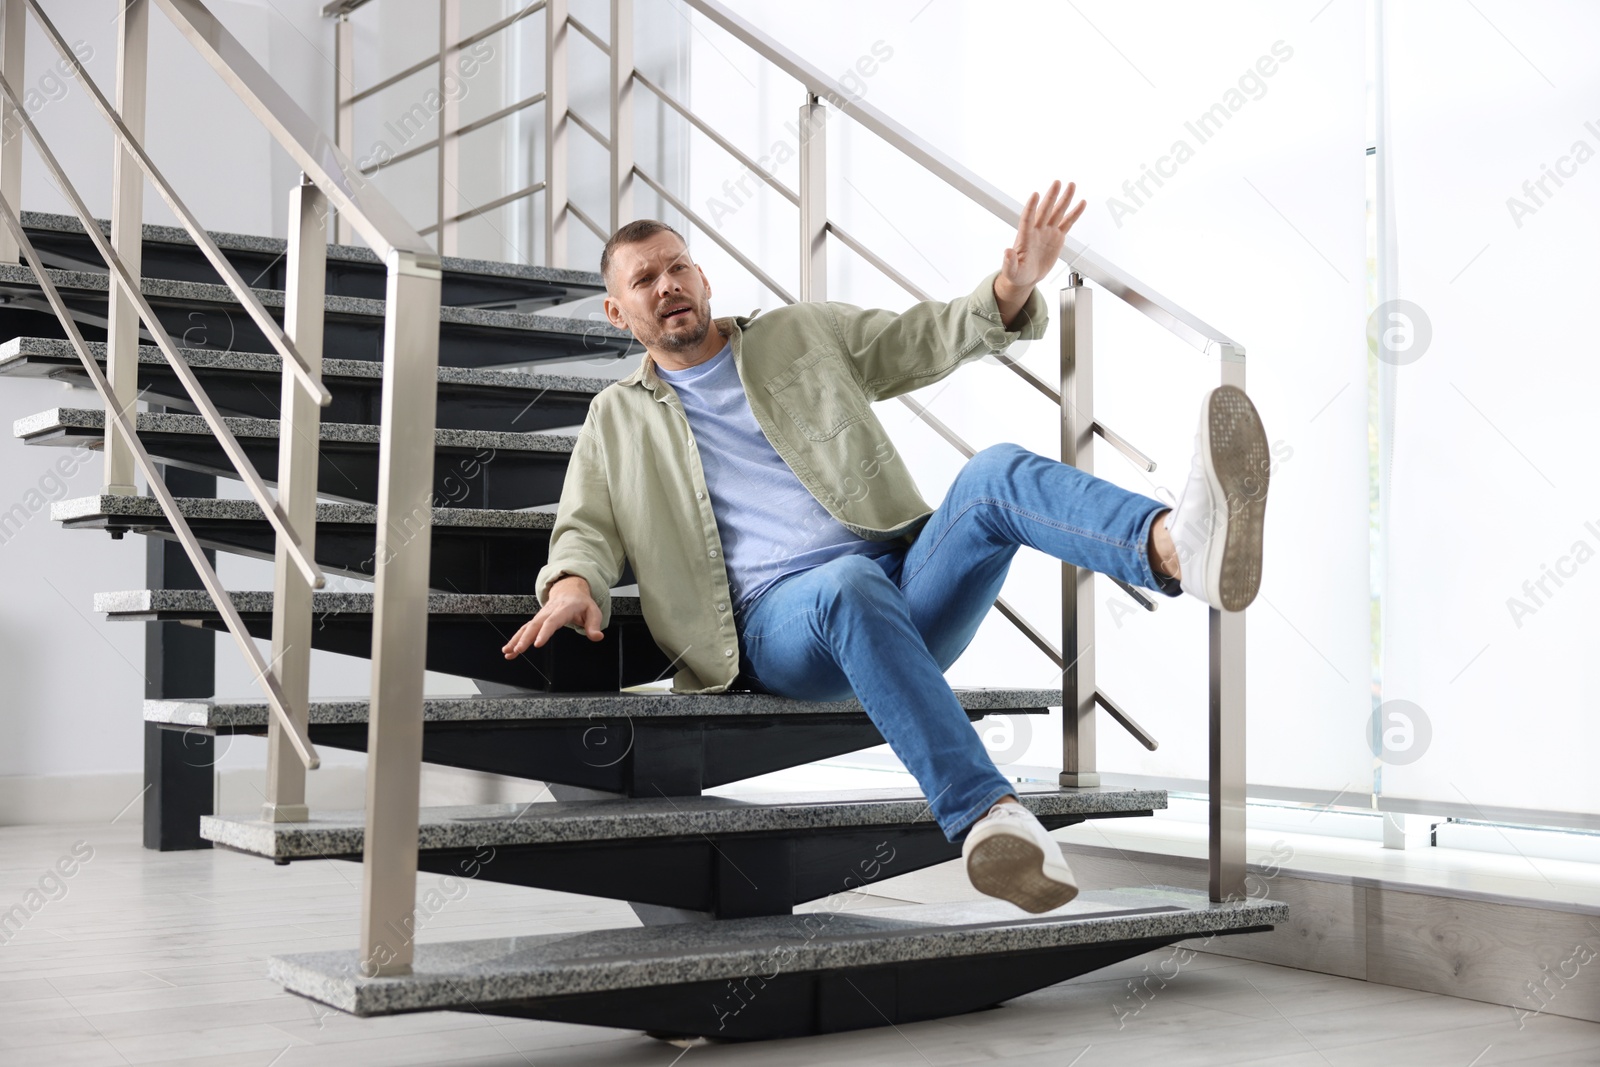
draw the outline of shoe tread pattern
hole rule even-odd
[[[1234,386],[1221,386],[1213,392],[1209,408],[1209,436],[1212,463],[1229,511],[1220,576],[1220,596],[1224,610],[1241,612],[1256,598],[1261,580],[1264,516],[1270,469],[1269,445],[1258,413],[1246,393]]]

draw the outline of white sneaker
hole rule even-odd
[[[1211,391],[1203,403],[1189,480],[1165,522],[1177,548],[1182,589],[1222,611],[1242,611],[1254,600],[1260,586],[1264,517],[1270,467],[1268,443],[1258,413],[1246,394],[1236,387],[1223,385]]]
[[[1078,894],[1078,885],[1059,848],[1033,813],[1018,803],[997,804],[971,828],[961,850],[971,884],[983,894],[1006,900],[1036,915],[1063,906]]]

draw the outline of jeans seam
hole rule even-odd
[[[953,836],[950,831],[946,831],[947,840],[953,841],[987,813],[1002,796],[1017,794],[1015,788],[1009,785],[1003,785],[989,795],[988,799],[970,808],[955,821],[956,827]]]
[[[1107,538],[1071,525],[1065,525],[1049,518],[1015,506],[1005,501],[989,497],[981,497],[968,502],[946,525],[939,533],[935,542],[925,555],[923,562],[915,572],[903,578],[902,585],[912,582],[927,565],[934,553],[938,551],[949,532],[960,518],[979,504],[992,504],[1018,515],[1032,519],[1059,531],[1074,534],[1122,550],[1138,547],[1120,539]]]

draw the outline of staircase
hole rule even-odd
[[[1210,896],[1158,886],[1085,893],[1067,907],[1035,918],[999,901],[842,910],[847,892],[957,857],[918,794],[895,790],[717,797],[703,791],[882,743],[858,703],[805,703],[751,692],[692,697],[637,689],[671,674],[624,573],[605,641],[592,643],[570,630],[509,664],[499,647],[537,608],[532,581],[544,562],[573,432],[604,380],[562,373],[560,363],[626,354],[629,336],[560,309],[603,288],[593,272],[441,258],[437,370],[430,370],[435,426],[383,425],[387,393],[396,391],[394,268],[358,246],[327,244],[324,277],[312,291],[293,265],[307,250],[272,238],[216,233],[209,240],[295,342],[328,395],[306,459],[295,459],[282,408],[285,342],[249,310],[192,231],[96,223],[143,254],[138,288],[244,457],[267,484],[297,479],[308,529],[249,500],[104,494],[56,503],[52,516],[64,526],[180,543],[189,535],[206,551],[278,559],[280,583],[299,573],[285,553],[284,529],[298,532],[316,572],[379,581],[375,594],[303,590],[310,647],[374,658],[384,610],[383,546],[407,535],[382,518],[388,449],[432,442],[432,508],[424,593],[409,602],[426,642],[421,667],[477,680],[484,695],[421,701],[421,761],[549,783],[558,802],[421,809],[416,820],[415,870],[630,901],[645,924],[611,930],[413,945],[410,885],[401,880],[399,920],[369,894],[409,831],[403,782],[367,811],[294,813],[292,802],[255,820],[211,815],[208,782],[162,760],[176,738],[242,734],[271,738],[276,777],[302,744],[307,767],[321,746],[359,751],[392,743],[395,697],[302,704],[286,681],[263,702],[155,698],[145,702],[153,813],[164,833],[272,860],[368,863],[362,949],[275,958],[270,973],[290,991],[361,1017],[450,1009],[620,1027],[671,1037],[770,1038],[890,1025],[972,1011],[1184,939],[1264,930],[1285,919],[1285,907],[1231,890],[1232,846],[1219,844]],[[117,343],[112,279],[81,218],[22,213],[19,224],[45,275],[20,262],[0,265],[0,375],[96,384]],[[1067,670],[1068,689],[960,689],[968,715],[1037,714],[1065,703],[1076,751],[1088,751],[1059,788],[1018,788],[1047,827],[1150,814],[1167,805],[1164,792],[1100,787],[1091,762],[1095,703],[1126,716],[1093,687],[1092,663]],[[241,464],[159,348],[130,343],[119,358],[152,410],[131,416],[148,457],[171,471],[237,480]],[[210,592],[189,582],[105,593],[93,605],[112,622],[173,623],[281,640],[285,607],[272,592]],[[105,408],[55,408],[18,421],[13,433],[30,446],[106,445]],[[198,2],[167,0],[160,6],[227,60]],[[321,303],[320,355],[310,358],[305,308]],[[1075,435],[1068,460],[1092,455]],[[1233,817],[1219,787],[1219,821]],[[305,463],[287,480],[279,463]],[[1213,693],[1213,713],[1235,695]],[[375,815],[391,822],[374,841]]]

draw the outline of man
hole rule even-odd
[[[677,692],[723,692],[736,684],[808,701],[856,697],[929,798],[931,812],[950,841],[960,840],[973,886],[1036,913],[1068,903],[1078,888],[1058,848],[995,767],[942,674],[967,646],[998,593],[1020,544],[1173,597],[1188,592],[1223,610],[1244,610],[1258,590],[1268,461],[1265,435],[1249,398],[1230,386],[1213,391],[1205,400],[1189,482],[1174,509],[1012,444],[986,448],[965,464],[937,511],[926,504],[869,404],[938,381],[966,362],[1045,332],[1047,304],[1034,287],[1051,270],[1085,205],[1057,183],[1030,198],[1001,267],[968,295],[948,303],[923,302],[900,314],[823,301],[787,306],[756,318],[711,318],[711,286],[675,230],[650,219],[628,224],[610,238],[601,259],[607,317],[646,347],[639,369],[595,397],[571,457],[545,568],[537,578],[541,609],[502,649],[509,660],[569,625],[598,642],[609,619],[609,589],[631,560],[648,628],[680,668],[673,683]]]

